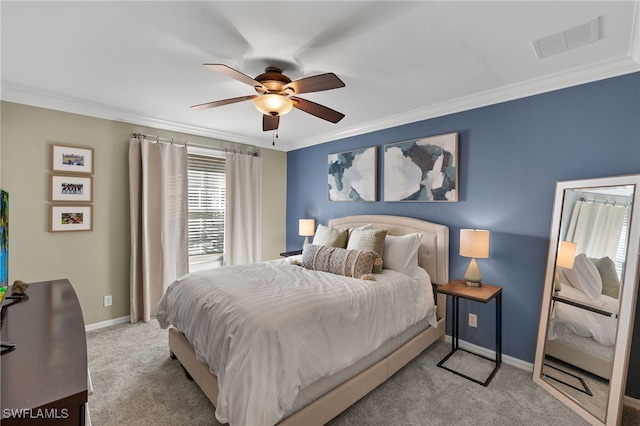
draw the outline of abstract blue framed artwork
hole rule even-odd
[[[384,145],[384,201],[421,201],[426,202],[449,201],[458,201],[457,147],[458,143],[458,133],[452,133]]]
[[[328,197],[329,201],[377,201],[377,169],[377,147],[371,147],[328,155]]]

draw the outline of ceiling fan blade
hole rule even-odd
[[[292,97],[289,99],[293,100],[293,106],[298,109],[325,120],[335,123],[339,122],[345,115],[339,112],[324,106],[301,98],[296,97]]]
[[[258,87],[266,89],[263,84],[251,77],[224,64],[203,64],[208,68],[244,83],[249,85],[255,88]]]
[[[191,106],[192,109],[201,110],[216,107],[227,105],[252,99],[259,95],[249,95],[245,96],[210,102]]]
[[[352,41],[358,36],[368,33],[378,27],[398,20],[424,8],[431,10],[438,7],[432,2],[376,2],[372,8],[368,2],[344,2],[344,8],[341,4],[340,14],[336,14],[334,22],[296,51],[293,56],[295,63],[302,64],[316,62],[326,55],[335,51],[340,44],[348,40]],[[306,13],[314,13],[312,6],[305,6]],[[325,7],[319,1],[319,8]]]
[[[345,83],[340,80],[334,73],[326,73],[293,81],[283,86],[283,91],[288,88],[292,88],[295,94],[314,92],[327,90],[345,87]]]
[[[263,131],[275,130],[278,129],[280,118],[280,116],[273,116],[264,114],[263,117]]]

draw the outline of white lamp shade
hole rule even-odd
[[[489,258],[489,252],[490,232],[487,230],[465,229],[460,229],[460,255],[465,257],[478,258]]]
[[[314,235],[315,227],[315,220],[313,219],[299,219],[299,235],[302,236],[310,236]]]
[[[557,261],[556,266],[571,269],[573,268],[574,264],[577,245],[576,243],[567,241],[561,241],[559,245],[557,257]]]
[[[293,104],[292,100],[285,96],[274,94],[266,94],[254,98],[254,105],[259,111],[266,115],[283,115],[291,111]]]

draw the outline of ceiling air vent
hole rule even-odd
[[[568,30],[552,35],[536,41],[531,41],[538,58],[542,58],[598,41],[601,37],[600,30],[601,16],[596,19]]]

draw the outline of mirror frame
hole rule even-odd
[[[622,412],[636,304],[638,275],[638,258],[640,242],[640,175],[619,176],[579,180],[557,182],[556,186],[547,262],[533,373],[533,380],[563,403],[592,424],[597,425],[616,425],[620,423]],[[626,263],[624,269],[623,281],[621,285],[618,324],[615,340],[615,347],[609,393],[604,421],[596,417],[579,404],[542,378],[542,370],[545,354],[547,330],[553,291],[556,261],[565,190],[614,186],[629,186],[634,186],[628,231]]]

